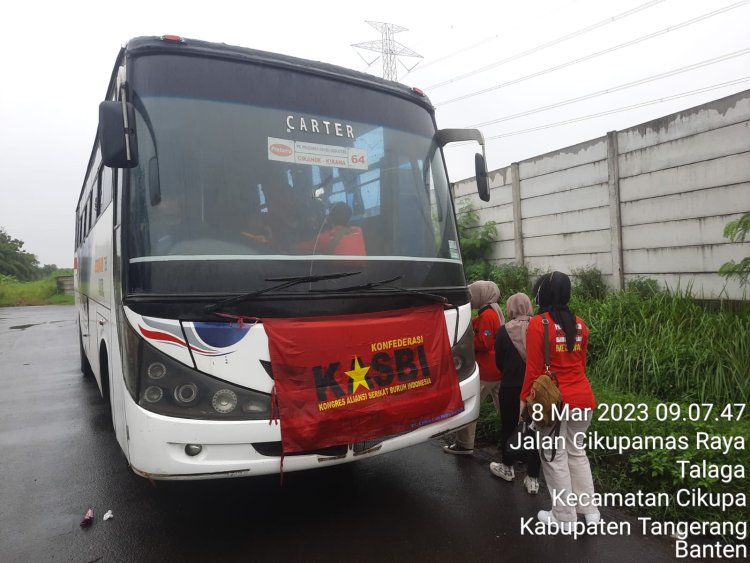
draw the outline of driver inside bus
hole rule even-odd
[[[297,245],[297,251],[302,254],[325,254],[359,256],[366,255],[365,243],[363,233],[360,227],[348,225],[352,214],[350,207],[345,202],[337,202],[330,208],[327,219],[322,231],[312,240],[305,241]]]

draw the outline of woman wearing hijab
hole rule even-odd
[[[551,510],[539,512],[537,517],[542,522],[570,529],[578,514],[583,515],[587,524],[599,522],[600,518],[598,508],[589,502],[571,505],[566,498],[571,491],[579,498],[591,499],[594,492],[592,475],[583,440],[590,424],[593,410],[596,406],[595,398],[585,372],[588,334],[586,324],[568,308],[572,284],[566,274],[556,271],[539,277],[533,289],[540,312],[530,320],[527,335],[527,360],[524,382],[521,393],[521,409],[525,408],[525,401],[530,395],[533,382],[545,371],[543,318],[548,322],[548,339],[550,363],[550,371],[556,376],[564,404],[569,408],[569,415],[561,421],[559,435],[565,439],[565,446],[557,448],[553,460],[551,450],[543,450],[542,465],[546,483],[554,501]],[[545,427],[541,434],[549,434],[554,430]]]
[[[478,310],[477,316],[472,318],[472,325],[474,333],[474,341],[475,357],[480,373],[480,404],[490,395],[497,411],[499,412],[499,396],[501,373],[498,369],[495,362],[494,342],[496,334],[504,320],[502,311],[497,303],[500,297],[500,291],[496,284],[490,281],[478,281],[469,285],[471,300],[471,307]],[[476,421],[456,431],[456,440],[453,444],[444,446],[444,451],[451,454],[468,455],[473,453],[476,425]]]
[[[496,365],[503,375],[501,382],[500,405],[500,416],[501,422],[500,441],[501,463],[494,462],[490,463],[490,471],[496,476],[510,482],[515,478],[513,463],[516,459],[521,460],[518,456],[514,456],[507,448],[507,443],[518,423],[520,414],[520,396],[526,368],[526,342],[528,326],[533,313],[531,301],[525,293],[516,293],[507,300],[506,309],[509,321],[499,329],[495,342],[495,357]],[[537,451],[526,453],[523,460],[527,462],[527,474],[522,483],[529,494],[537,494],[539,489],[540,459]]]

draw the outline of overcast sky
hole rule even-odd
[[[410,73],[399,64],[399,81],[423,88],[437,108],[438,127],[479,127],[486,137],[489,168],[494,169],[741,91],[750,89],[750,0],[546,0],[457,2],[404,0],[299,2],[159,1],[98,2],[42,0],[5,6],[0,24],[0,225],[43,263],[72,268],[75,208],[97,126],[98,111],[119,47],[134,36],[172,34],[295,55],[380,74],[379,60],[367,66],[378,54],[351,48],[352,44],[380,39],[380,33],[364,21],[390,22],[408,29],[395,35],[396,40],[424,57],[400,59],[408,67],[420,62]],[[472,175],[473,159],[461,147],[449,153],[449,174],[453,182]]]

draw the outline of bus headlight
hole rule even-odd
[[[195,402],[198,397],[198,387],[193,383],[189,383],[187,384],[181,385],[175,388],[174,395],[176,401],[182,405],[189,405]]]
[[[151,403],[155,403],[162,399],[163,391],[160,387],[156,386],[150,386],[145,389],[144,394],[144,398],[147,402]]]
[[[162,362],[156,362],[149,365],[147,371],[148,377],[155,380],[160,379],[166,374],[166,368]]]
[[[228,389],[221,389],[214,394],[212,398],[212,405],[215,410],[220,413],[230,413],[237,407],[237,395],[232,391]]]
[[[452,348],[453,358],[459,381],[462,381],[470,377],[474,370],[475,366],[475,361],[473,339],[473,330],[470,324],[464,333],[458,341]]]
[[[238,386],[215,378],[182,364],[161,352],[146,342],[140,344],[141,356],[138,363],[139,369],[137,402],[143,408],[162,415],[184,418],[195,418],[219,420],[269,420],[271,410],[271,395]]]

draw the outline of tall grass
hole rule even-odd
[[[750,396],[750,307],[720,307],[714,311],[705,307],[684,292],[664,292],[645,298],[635,291],[611,293],[601,300],[577,300],[572,306],[577,314],[582,317],[589,327],[589,375],[612,388],[632,393],[647,391],[649,395],[664,400],[712,402],[728,402],[747,401]]]
[[[494,266],[490,270],[488,279],[495,282],[500,290],[501,294],[501,306],[504,305],[504,301],[511,295],[521,292],[530,294],[531,290],[530,278],[535,272],[530,271],[526,265],[521,265],[514,263],[508,263]]]
[[[42,305],[45,304],[71,304],[75,301],[72,295],[65,295],[58,293],[56,278],[53,274],[53,276],[42,280],[31,282],[20,282],[6,277],[0,280],[0,306]]]

